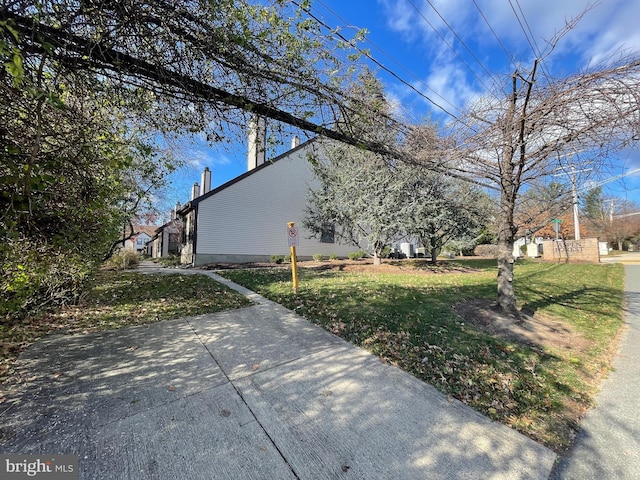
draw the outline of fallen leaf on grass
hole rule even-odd
[[[255,371],[260,367],[258,363],[254,363],[252,366],[252,370]]]

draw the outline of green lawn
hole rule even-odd
[[[406,273],[398,274],[372,273],[350,273],[334,269],[317,270],[301,268],[299,294],[292,294],[290,272],[285,269],[243,270],[225,271],[223,275],[295,311],[328,330],[398,366],[494,419],[513,427],[560,452],[571,443],[579,415],[592,404],[592,396],[603,373],[609,368],[611,351],[622,322],[623,268],[618,265],[556,264],[525,262],[516,266],[516,290],[520,304],[528,310],[543,312],[571,325],[587,342],[587,349],[542,349],[500,339],[473,328],[454,313],[450,306],[467,298],[495,298],[496,278],[495,260],[450,261],[436,269],[423,262],[407,261],[401,264]],[[423,269],[433,271],[425,275]]]

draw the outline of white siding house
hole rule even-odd
[[[300,259],[309,259],[315,254],[346,256],[357,248],[352,245],[339,244],[337,238],[335,243],[322,242],[303,227],[308,188],[318,186],[306,156],[320,143],[312,140],[294,148],[274,159],[261,164],[232,180],[191,200],[178,211],[183,220],[182,262],[197,265],[220,262],[247,262],[268,261],[271,255],[286,255],[289,251],[287,240],[287,222],[295,222],[298,232],[299,244],[295,251]]]
[[[145,251],[147,243],[151,240],[153,233],[157,227],[143,227],[135,227],[136,234],[124,241],[124,249],[132,250],[137,252],[141,252]],[[143,229],[146,231],[139,231]]]

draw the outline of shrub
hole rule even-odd
[[[319,262],[324,260],[324,255],[322,254],[313,254],[312,257],[314,261],[318,261]]]
[[[352,260],[357,260],[363,258],[367,256],[367,253],[361,250],[355,252],[351,252],[348,254],[348,258]]]
[[[483,245],[479,245],[475,247],[474,251],[474,255],[489,258],[493,258],[497,257],[497,245],[489,244],[485,244]]]
[[[95,266],[79,253],[65,252],[50,246],[34,243],[22,238],[21,242],[8,240],[0,249],[0,259],[2,263],[0,270],[0,319],[21,319],[32,313],[53,307],[75,303],[93,278]]]
[[[140,255],[138,253],[128,249],[121,249],[107,260],[105,263],[105,268],[112,270],[123,270],[130,269],[136,267],[139,263],[140,259]]]
[[[287,263],[291,263],[291,256],[292,255],[288,254],[284,256],[284,262]]]
[[[283,262],[283,257],[279,255],[271,255],[270,257],[270,261],[271,263],[280,264]]]
[[[334,253],[331,253],[329,256],[329,260],[330,260],[334,261],[339,259],[338,255]]]

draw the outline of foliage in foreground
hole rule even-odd
[[[502,422],[559,451],[570,445],[580,415],[592,405],[592,395],[601,376],[609,367],[609,355],[621,323],[623,269],[616,265],[567,265],[526,263],[517,267],[518,283],[522,303],[530,310],[550,314],[570,326],[587,341],[589,348],[565,350],[535,347],[494,337],[466,324],[450,307],[467,298],[494,298],[495,262],[483,260],[462,264],[475,270],[461,273],[450,265],[461,265],[453,261],[442,271],[451,272],[426,275],[418,271],[422,265],[413,261],[406,274],[373,274],[301,269],[299,295],[292,294],[288,271],[279,269],[224,272],[224,276],[292,309],[328,330],[398,366],[494,419]]]
[[[81,81],[50,56],[55,49],[50,45],[40,55],[26,47],[14,27],[4,19],[0,24],[0,120],[0,264],[0,319],[5,321],[23,318],[46,307],[63,305],[75,302],[107,251],[121,236],[123,223],[140,209],[154,187],[161,185],[169,168],[165,161],[131,125],[130,118],[119,117],[116,106],[94,81]]]
[[[78,252],[33,241],[24,240],[19,242],[7,237],[0,249],[0,323],[8,323],[18,321],[31,313],[75,303],[92,280],[96,264]]]
[[[68,307],[51,314],[28,318],[20,322],[0,323],[0,341],[2,345],[2,356],[0,364],[0,381],[4,381],[11,372],[11,365],[19,353],[37,338],[45,334],[57,331],[67,333],[86,333],[183,317],[215,312],[247,306],[251,303],[243,296],[203,275],[160,274],[156,275],[107,271],[98,272],[95,286],[77,306]]]

